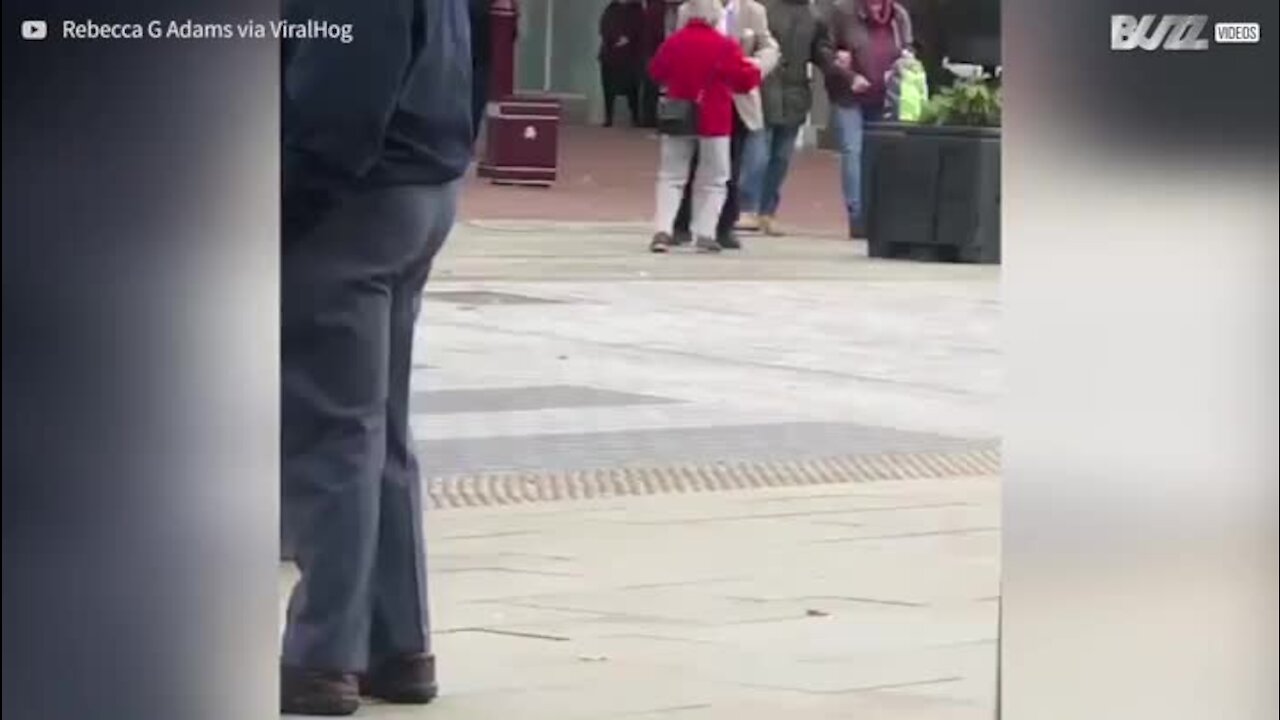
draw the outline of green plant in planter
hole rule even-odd
[[[976,127],[999,127],[1001,123],[1001,92],[999,86],[986,79],[960,80],[936,93],[927,104],[919,120],[921,124]]]

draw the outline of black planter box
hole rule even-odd
[[[862,189],[865,226],[871,257],[993,264],[1000,263],[1000,131],[996,128],[963,128],[876,122],[867,124],[864,131]]]

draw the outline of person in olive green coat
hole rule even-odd
[[[780,202],[781,192],[800,130],[807,120],[812,104],[812,88],[809,73],[810,64],[820,69],[832,60],[830,39],[825,24],[809,0],[766,0],[769,27],[781,48],[781,60],[773,73],[766,77],[761,89],[765,127],[758,141],[759,160],[750,187],[744,187],[744,211],[756,217],[761,230],[771,235],[781,235],[774,219]]]

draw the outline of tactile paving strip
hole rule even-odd
[[[431,478],[426,484],[430,506],[441,509],[511,505],[630,496],[697,493],[764,488],[900,480],[987,476],[1000,473],[1000,451],[994,448],[968,451],[854,456],[776,461],[679,465],[660,467],[619,467],[559,472],[493,473]]]

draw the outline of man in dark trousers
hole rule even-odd
[[[734,95],[733,133],[731,137],[731,173],[727,188],[728,193],[716,227],[716,240],[720,247],[732,250],[741,249],[741,244],[734,231],[739,218],[738,181],[741,174],[743,151],[749,134],[763,130],[764,124],[760,93],[757,88],[749,93]],[[720,32],[738,41],[748,59],[759,67],[763,76],[769,76],[780,60],[779,45],[769,29],[766,7],[756,0],[724,0],[725,12]],[[691,216],[691,190],[696,172],[697,160],[695,156],[675,224],[674,242],[682,245],[690,241],[689,227]],[[676,26],[683,26],[686,20],[685,6],[681,5]]]
[[[281,709],[284,714],[347,715],[358,710],[361,694],[392,703],[424,704],[436,696],[435,661],[430,649],[419,471],[407,424],[414,329],[430,268],[453,223],[458,184],[470,161],[473,132],[470,92],[471,54],[467,0],[389,0],[377,3],[342,0],[286,0],[283,13],[289,22],[326,21],[353,24],[354,40],[348,44],[322,38],[283,41],[281,337],[282,510],[301,577],[290,600],[281,658]]]
[[[640,85],[640,126],[650,128],[657,128],[657,111],[660,89],[643,69],[649,65],[658,48],[665,41],[666,29],[667,7],[666,0],[644,0],[644,30],[642,38],[641,78]]]
[[[618,96],[626,97],[632,125],[638,125],[640,121],[639,95],[642,70],[643,37],[645,33],[645,15],[640,0],[611,0],[602,13],[599,24],[600,47],[598,57],[601,69],[602,87],[604,99],[604,126],[611,127],[614,122],[614,107]]]

